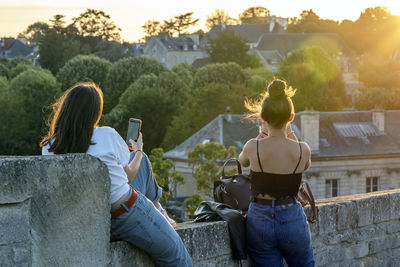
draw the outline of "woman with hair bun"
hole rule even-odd
[[[257,138],[252,139],[247,142],[239,156],[239,160],[242,166],[250,168],[252,191],[254,199],[249,208],[247,222],[247,245],[250,257],[255,266],[283,266],[283,258],[289,266],[314,266],[314,261],[310,230],[302,207],[296,198],[302,179],[302,173],[309,168],[311,162],[310,158],[311,154],[308,144],[298,141],[290,125],[294,118],[294,109],[291,97],[295,94],[295,90],[288,86],[284,80],[274,79],[268,86],[268,90],[263,96],[261,101],[251,102],[247,101],[245,104],[248,109],[261,120],[262,124]]]

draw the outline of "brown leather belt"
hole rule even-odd
[[[296,203],[296,201],[294,197],[289,198],[274,200],[264,199],[258,198],[254,198],[254,202],[259,204],[271,206],[280,205],[292,204]]]
[[[135,190],[132,187],[132,193],[130,197],[127,202],[124,203],[120,205],[120,208],[111,213],[111,218],[114,219],[118,217],[124,213],[129,210],[129,209],[135,202],[137,198],[137,194]]]

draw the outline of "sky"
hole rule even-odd
[[[253,6],[262,6],[268,8],[273,15],[284,17],[298,17],[303,10],[313,9],[321,18],[332,19],[340,21],[344,19],[357,20],[362,10],[368,7],[385,6],[393,15],[400,15],[400,0],[337,0],[333,1],[321,0],[277,0],[273,1],[267,0],[201,0],[197,1],[185,0],[106,0],[71,0],[67,1],[49,0],[0,0],[0,37],[10,36],[14,37],[26,29],[28,25],[38,21],[46,22],[56,14],[65,14],[68,20],[77,16],[88,8],[100,9],[111,15],[111,19],[122,29],[121,35],[123,40],[133,42],[141,38],[143,34],[141,26],[149,20],[162,21],[187,12],[194,12],[193,17],[200,18],[199,27],[191,29],[203,28],[207,17],[217,8],[226,10],[230,16],[235,18],[247,8]]]

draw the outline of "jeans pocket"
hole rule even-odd
[[[282,222],[280,224],[281,231],[282,233],[283,241],[288,244],[296,244],[303,243],[307,238],[309,234],[308,233],[308,226],[306,222],[304,221],[302,217],[297,218],[299,219]]]

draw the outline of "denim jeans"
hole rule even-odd
[[[129,210],[120,216],[111,221],[111,241],[124,240],[145,251],[152,257],[158,266],[193,266],[190,257],[181,239],[172,226],[154,205],[158,200],[161,195],[161,188],[157,185],[152,172],[150,163],[146,155],[144,155],[138,173],[131,184],[137,192],[137,198],[135,202]],[[128,197],[124,204],[130,198]]]
[[[306,217],[301,206],[298,202],[290,206],[286,205],[270,206],[257,203],[251,202],[248,212],[247,223],[247,243],[249,254],[254,266],[283,266],[283,258],[289,266],[315,266],[311,240],[311,236]]]

